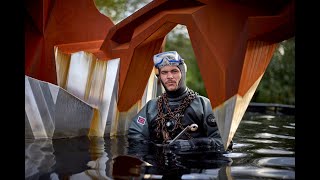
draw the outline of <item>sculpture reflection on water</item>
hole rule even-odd
[[[295,179],[295,117],[291,115],[268,113],[247,112],[244,117],[243,121],[234,139],[234,143],[233,150],[229,152],[203,151],[189,152],[191,151],[178,151],[156,146],[150,143],[146,143],[133,146],[129,146],[126,136],[122,136],[115,138],[89,138],[85,136],[81,137],[66,139],[46,140],[38,140],[26,141],[25,178],[29,180],[48,179],[137,179],[230,179],[234,178],[251,179]]]
[[[226,166],[230,166],[232,162],[231,158],[223,156],[221,152],[212,151],[202,152],[181,152],[172,150],[167,147],[163,147],[155,146],[151,143],[141,144],[138,146],[125,146],[126,142],[125,137],[119,139],[106,139],[97,137],[93,138],[81,137],[76,138],[55,140],[54,142],[46,140],[33,140],[33,142],[27,142],[25,163],[26,163],[25,175],[26,179],[111,179],[128,179],[132,178],[143,179],[179,179],[184,175],[190,176],[190,173],[201,173],[201,169],[206,169],[213,168],[219,171],[225,171]],[[106,146],[105,142],[108,142],[110,146]]]

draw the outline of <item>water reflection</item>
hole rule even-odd
[[[244,153],[235,153],[231,152],[231,153],[224,154],[225,157],[234,158],[242,158],[247,156],[250,154]]]
[[[95,137],[91,137],[90,140],[89,148],[89,152],[91,157],[91,161],[88,162],[87,165],[90,169],[88,169],[82,172],[76,174],[72,174],[69,179],[71,180],[88,179],[88,180],[93,179],[110,180],[111,178],[106,175],[106,163],[109,159],[108,154],[105,150],[105,142],[103,138]]]
[[[55,156],[53,155],[53,151],[52,140],[45,139],[41,139],[39,140],[27,140],[25,143],[25,178],[28,179],[37,179],[42,175],[44,174],[52,171],[54,166],[56,162],[55,160]]]
[[[260,165],[258,166],[262,166],[279,167],[288,167],[295,168],[295,158],[291,157],[269,157],[265,158],[262,158],[257,160],[256,164]]]
[[[280,135],[268,133],[258,133],[253,137],[258,138],[278,138],[291,139],[295,139],[295,137],[290,136]]]
[[[110,180],[111,179],[181,179],[197,178],[226,176],[225,167],[231,165],[232,160],[221,153],[214,152],[198,153],[182,152],[178,153],[166,148],[147,145],[143,145],[144,150],[140,147],[136,149],[128,148],[128,153],[133,155],[126,155],[126,146],[110,139],[80,137],[79,138],[63,139],[53,141],[51,140],[37,140],[26,143],[26,179],[68,179],[72,180],[81,179],[87,180],[94,179]],[[204,170],[212,173],[208,175],[203,174]],[[106,147],[106,140],[111,143]],[[213,175],[212,172],[218,172]],[[210,169],[213,171],[208,171]]]
[[[229,180],[238,179],[295,179],[295,166],[294,129],[285,127],[294,127],[294,117],[284,118],[275,115],[271,120],[268,116],[263,120],[260,115],[259,118],[251,117],[246,117],[250,123],[241,123],[233,140],[234,142],[233,151],[226,153],[218,153],[213,151],[197,152],[192,153],[187,151],[181,152],[162,147],[152,146],[152,144],[137,144],[129,146],[126,137],[108,138],[95,138],[81,137],[68,139],[50,140],[25,140],[25,179],[32,180],[49,180],[82,179],[86,180],[113,179],[217,179],[225,179]],[[252,123],[249,121],[256,121],[260,123]],[[280,128],[273,128],[269,126],[274,126]]]
[[[265,178],[270,179],[270,178],[279,179],[295,179],[295,174],[294,172],[290,170],[276,169],[270,168],[266,168],[262,167],[262,168],[251,166],[240,166],[236,167],[232,167],[232,177],[236,178],[247,177],[252,177],[252,179],[257,179],[255,178],[261,179]]]
[[[133,156],[138,157],[151,164],[153,166],[146,166],[144,173],[144,179],[150,178],[155,179],[155,174],[158,178],[171,180],[172,179],[208,179],[205,177],[209,177],[212,179],[213,176],[218,177],[225,179],[219,176],[227,176],[220,171],[225,171],[225,167],[232,165],[232,158],[225,156],[222,152],[212,151],[202,151],[193,152],[185,151],[173,150],[165,146],[157,146],[151,143],[146,143],[130,142],[130,145],[128,149],[128,154]],[[204,171],[209,169],[214,170],[219,173],[209,175],[204,173]]]
[[[245,139],[244,141],[256,143],[267,143],[271,144],[275,143],[279,143],[281,142],[271,140],[257,139]]]
[[[257,153],[262,154],[267,154],[271,155],[269,154],[282,155],[287,155],[294,154],[294,152],[285,150],[277,149],[259,149],[254,151]]]
[[[53,140],[38,140],[26,142],[25,177],[27,179],[68,179],[72,180],[79,179],[111,179],[106,174],[107,162],[109,159],[108,154],[105,150],[105,142],[103,138],[93,138],[89,139],[86,137],[79,137],[81,138],[64,139],[52,141]]]

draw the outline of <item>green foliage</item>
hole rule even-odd
[[[125,18],[125,10],[127,1],[125,0],[94,0],[97,8],[100,12],[108,17],[109,17],[115,22],[117,22],[124,18]]]
[[[133,13],[144,6],[152,0],[94,0],[97,8],[101,13],[112,19],[114,23],[118,23],[119,22]]]
[[[252,100],[254,102],[275,103],[295,105],[295,38],[291,38],[280,43],[278,48],[275,52],[256,91]]]

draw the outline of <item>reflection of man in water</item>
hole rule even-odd
[[[130,127],[129,126],[128,138],[130,145],[134,145],[138,142],[146,141],[150,140],[155,143],[162,144],[169,142],[181,132],[186,127],[192,124],[198,124],[198,129],[193,132],[185,132],[178,140],[171,144],[172,147],[180,149],[186,149],[213,148],[218,151],[223,150],[223,145],[214,114],[209,99],[198,94],[186,86],[186,77],[187,67],[184,61],[176,51],[170,51],[157,54],[153,57],[154,64],[158,71],[157,75],[165,89],[165,93],[155,99],[150,100],[132,120]]]

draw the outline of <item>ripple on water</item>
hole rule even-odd
[[[248,156],[248,154],[244,153],[236,153],[230,152],[232,153],[223,154],[223,156],[231,158],[240,158]]]
[[[234,177],[241,177],[248,178],[248,176],[262,178],[260,177],[267,178],[286,179],[295,179],[295,172],[291,170],[276,169],[270,168],[262,168],[246,166],[233,166],[235,167],[231,167],[231,175]]]
[[[271,140],[257,139],[246,139],[244,140],[248,142],[261,143],[269,143],[271,144],[276,143],[280,143],[277,141]]]
[[[241,122],[241,123],[252,124],[258,124],[259,125],[263,123],[255,121],[246,120]]]
[[[269,127],[274,129],[278,129],[280,127],[269,125]]]
[[[283,135],[280,135],[268,133],[258,133],[253,137],[258,138],[274,138],[289,139],[295,139],[295,137]]]
[[[276,117],[272,115],[259,115],[254,117],[256,118],[254,119],[265,119],[270,120]]]
[[[285,155],[291,155],[295,153],[292,151],[283,150],[275,149],[258,149],[253,151],[259,154],[270,154]]]
[[[295,129],[295,127],[293,126],[283,126],[284,128],[291,129]]]
[[[295,158],[293,157],[265,157],[267,158],[262,158],[257,160],[256,164],[261,166],[265,166],[282,167],[295,167]]]
[[[232,148],[235,149],[246,147],[253,147],[254,145],[253,144],[243,143],[233,143],[233,144]]]

